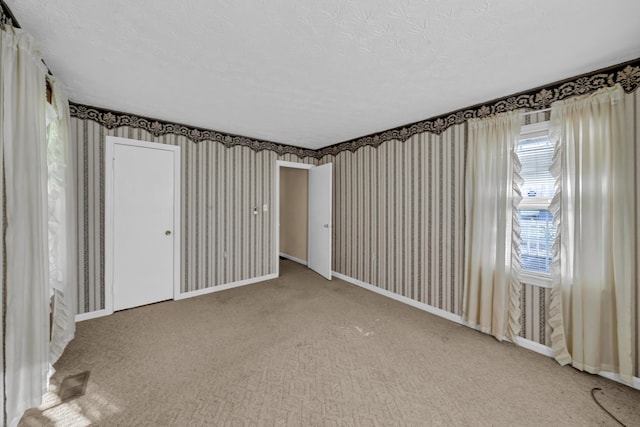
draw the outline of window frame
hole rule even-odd
[[[552,288],[552,278],[550,273],[542,273],[529,270],[525,270],[520,267],[518,274],[519,282],[545,288]],[[546,121],[522,126],[518,141],[518,145],[521,141],[548,136],[549,137],[550,121]],[[527,198],[523,197],[519,204],[515,208],[518,210],[548,210],[553,198],[544,197]]]

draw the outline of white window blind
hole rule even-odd
[[[538,138],[521,140],[518,145],[517,149],[517,153],[522,164],[521,175],[524,180],[521,190],[524,203],[538,203],[542,202],[539,198],[551,199],[555,191],[554,189],[555,181],[549,170],[552,162],[553,154],[553,147],[547,136]]]
[[[516,151],[522,164],[521,175],[524,181],[520,191],[523,197],[518,209],[521,240],[521,271],[544,275],[548,275],[551,261],[551,251],[556,233],[549,207],[555,192],[555,180],[549,171],[553,156],[553,146],[546,135],[533,138],[523,138],[519,143]]]
[[[521,269],[527,271],[538,273],[548,274],[552,257],[551,251],[555,235],[555,228],[552,223],[552,214],[547,210],[529,210],[519,209],[519,221],[521,229]]]

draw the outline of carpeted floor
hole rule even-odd
[[[335,279],[330,282],[291,261],[283,261],[279,279],[180,301],[171,301],[119,312],[111,316],[78,323],[76,337],[57,364],[51,388],[42,407],[28,411],[19,426],[61,425],[150,426],[228,425],[233,426],[439,426],[567,426],[618,425],[592,399],[590,392],[594,386],[603,389],[596,394],[603,405],[628,426],[640,426],[640,392],[600,377],[557,365],[553,360],[378,295]],[[89,370],[91,374],[85,395],[61,404],[55,393],[63,377]]]

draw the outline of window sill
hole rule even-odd
[[[552,288],[552,280],[550,275],[537,274],[523,271],[520,272],[519,280],[521,283],[534,286],[546,288]]]

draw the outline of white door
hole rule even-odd
[[[308,266],[313,270],[329,280],[331,280],[331,275],[332,219],[332,164],[328,163],[311,169],[309,169],[308,198],[309,198],[308,221]]]
[[[113,147],[113,194],[112,198],[113,220],[113,268],[112,272],[113,288],[113,310],[120,310],[174,298],[174,185],[174,159],[177,153],[173,151],[125,144],[116,142]]]

